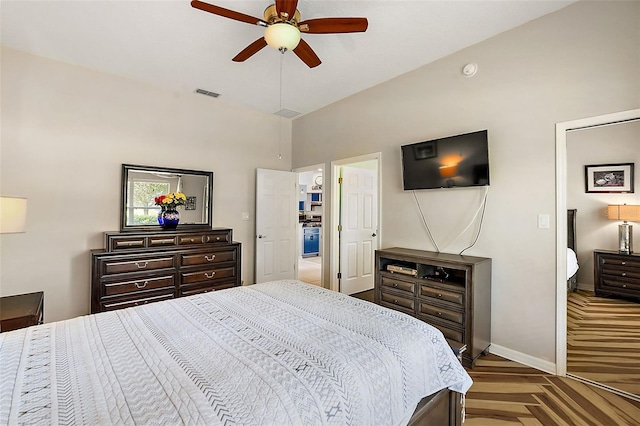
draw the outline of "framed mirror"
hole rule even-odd
[[[185,204],[179,208],[180,218],[179,229],[203,229],[212,227],[213,195],[213,172],[138,165],[122,164],[121,212],[121,232],[130,231],[157,231],[161,229],[158,220],[158,215],[161,211],[161,207],[155,204],[155,198],[161,195],[177,192],[183,193],[186,197]]]

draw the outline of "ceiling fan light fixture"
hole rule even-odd
[[[279,22],[268,26],[265,31],[264,38],[268,45],[278,50],[282,49],[291,50],[295,49],[298,45],[300,41],[300,32],[298,28],[291,24]]]

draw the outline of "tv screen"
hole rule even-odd
[[[489,186],[489,163],[487,130],[474,132],[401,146],[402,158],[403,184],[405,190],[482,186]]]

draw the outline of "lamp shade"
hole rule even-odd
[[[13,233],[20,233],[25,232],[26,226],[27,201],[25,198],[7,197],[0,197],[0,234]]]
[[[607,211],[607,215],[610,220],[635,221],[640,221],[640,205],[628,205],[609,205]]]
[[[264,37],[268,45],[276,49],[284,48],[288,50],[292,50],[296,48],[299,43],[301,38],[299,29],[291,24],[283,23],[275,23],[267,27],[264,34]]]

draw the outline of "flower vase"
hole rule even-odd
[[[164,206],[161,206],[161,210],[159,212],[157,216],[157,218],[159,225],[163,225],[163,215],[165,211],[166,210]]]
[[[167,207],[162,213],[162,225],[163,229],[172,229],[170,230],[176,229],[179,222],[180,217],[179,212],[175,208]]]

